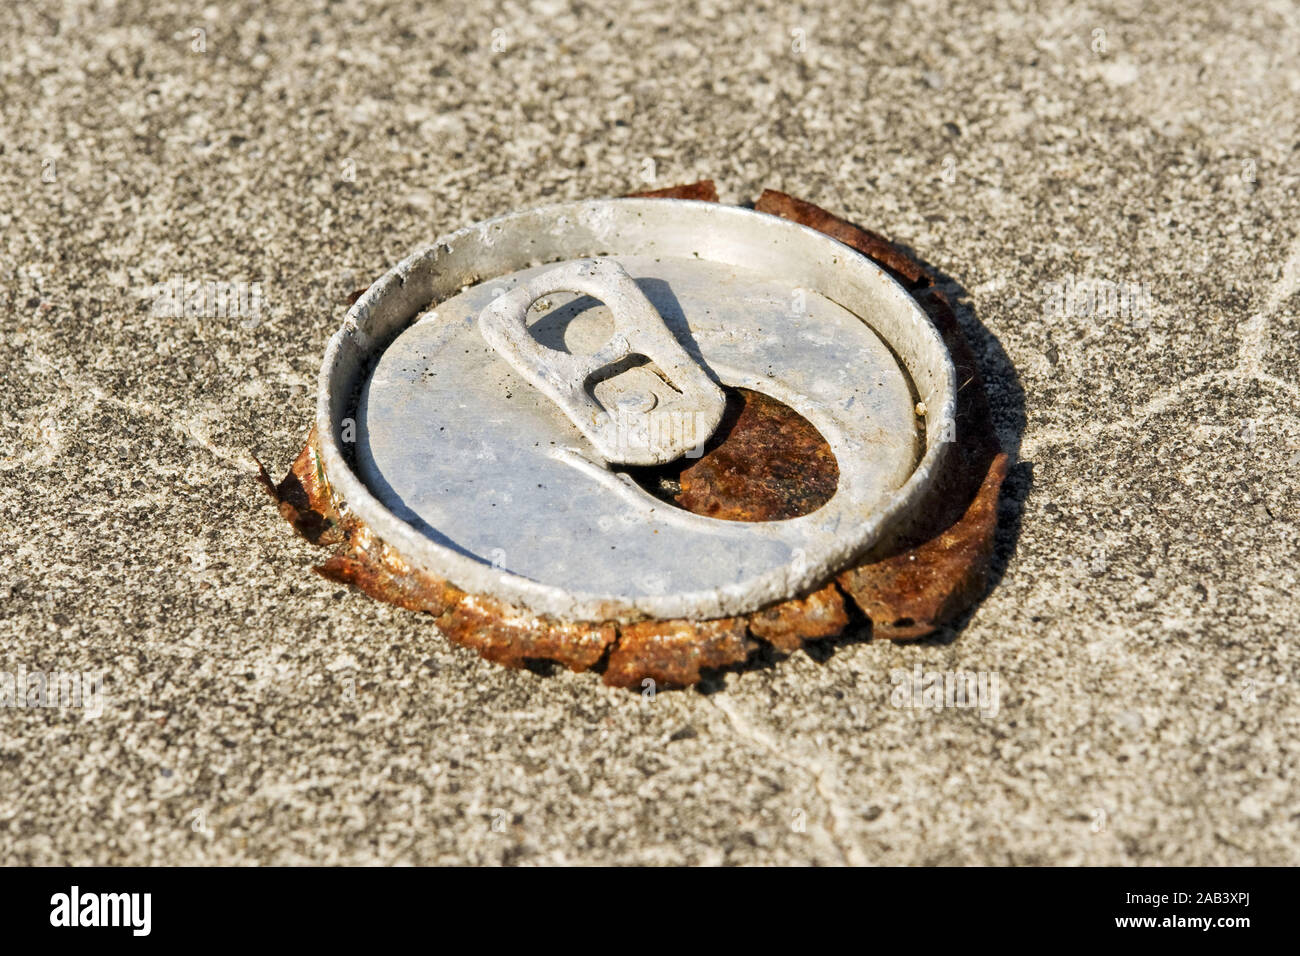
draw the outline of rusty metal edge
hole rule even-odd
[[[984,387],[951,310],[929,271],[885,238],[786,194],[766,189],[754,209],[814,227],[864,254],[899,278],[936,323],[961,374],[954,474],[932,493],[920,512],[927,517],[816,591],[739,617],[699,621],[567,622],[540,616],[487,596],[471,594],[411,565],[372,533],[333,494],[320,462],[314,426],[286,477],[277,484],[263,467],[258,476],[283,516],[306,541],[335,550],[315,572],[406,609],[427,612],[447,638],[507,667],[520,667],[534,660],[551,660],[577,671],[601,668],[606,685],[638,688],[647,678],[660,687],[688,686],[699,681],[703,671],[741,664],[764,643],[790,654],[809,641],[841,635],[859,610],[872,624],[874,635],[910,641],[928,635],[966,611],[984,592],[997,522],[997,500],[1008,463],[994,436]],[[713,181],[707,180],[633,196],[719,201]]]

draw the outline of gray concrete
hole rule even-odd
[[[8,5],[0,40],[0,671],[103,671],[106,700],[97,720],[76,707],[0,709],[0,860],[41,863],[612,863],[1299,863],[1297,701],[1300,276],[1300,28],[1294,3],[869,5],[632,4],[567,11],[561,2],[449,5],[127,3],[99,12],[75,2]],[[910,648],[859,639],[646,701],[583,675],[506,672],[444,642],[422,618],[344,591],[307,572],[318,552],[290,535],[251,478],[253,454],[281,470],[302,443],[319,358],[352,293],[434,235],[511,208],[711,177],[732,202],[772,185],[899,238],[951,279],[991,379],[999,427],[1017,453],[998,558],[1004,578],[960,632]],[[971,670],[999,683],[998,710],[901,708],[890,674],[919,664],[925,671]],[[158,316],[154,285],[178,277],[261,283],[262,317]],[[1055,297],[1068,278],[1135,284],[1129,315],[1098,315]]]

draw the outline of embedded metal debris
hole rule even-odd
[[[742,616],[702,621],[570,622],[544,617],[486,596],[470,594],[405,562],[396,551],[376,538],[333,494],[319,458],[314,427],[285,479],[276,484],[262,468],[260,479],[289,523],[309,542],[337,549],[316,572],[403,608],[429,613],[448,639],[478,651],[484,658],[515,668],[534,660],[553,660],[576,671],[598,669],[607,685],[638,688],[648,678],[660,688],[695,684],[705,671],[742,663],[764,642],[787,654],[809,641],[839,635],[859,609],[871,623],[873,634],[900,641],[921,638],[966,612],[984,594],[996,529],[999,492],[1009,464],[995,437],[983,384],[948,302],[927,269],[882,237],[786,194],[767,190],[754,208],[816,228],[874,260],[902,282],[934,321],[952,355],[959,377],[956,444],[943,475],[907,523],[857,564],[814,592]],[[772,520],[812,512],[834,492],[838,472],[824,440],[800,415],[760,394],[736,392],[716,438],[701,456],[674,475],[672,500],[689,511],[736,520]],[[638,194],[640,196],[718,201],[712,181]]]

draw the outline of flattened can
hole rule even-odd
[[[538,657],[602,671],[610,684],[691,684],[703,669],[739,662],[767,642],[782,652],[847,628],[860,610],[874,620],[863,571],[928,542],[938,499],[947,498],[976,445],[990,451],[991,435],[958,435],[963,428],[952,336],[925,297],[938,291],[859,247],[877,237],[837,233],[789,197],[766,193],[755,208],[726,206],[704,198],[636,197],[570,202],[507,214],[453,231],[399,263],[356,300],[326,348],[311,439],[286,481],[273,488],[283,513],[309,538],[338,548],[319,571],[404,607],[429,612],[446,635],[510,666]]]

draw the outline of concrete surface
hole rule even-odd
[[[11,863],[1300,863],[1297,544],[1300,457],[1299,24],[1294,3],[765,4],[362,3],[72,3],[9,4],[0,42],[0,671],[103,673],[103,707],[0,708],[0,860]],[[318,359],[352,292],[437,234],[511,208],[707,177],[734,203],[771,185],[901,239],[950,279],[982,352],[1004,438],[1019,454],[1003,506],[1002,579],[962,630],[915,647],[855,639],[648,700],[580,675],[504,671],[444,642],[424,619],[339,589],[307,571],[319,554],[289,533],[251,477],[254,454],[280,473],[302,443]],[[157,315],[155,286],[180,277],[261,284],[262,317]],[[890,672],[975,671],[1000,690],[997,708],[904,708]],[[1056,295],[1068,280],[1123,282],[1139,315],[1097,315]]]

